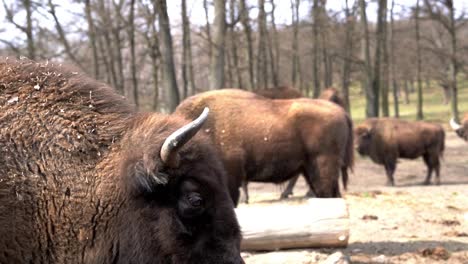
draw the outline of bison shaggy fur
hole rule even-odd
[[[304,97],[301,91],[291,87],[287,86],[281,86],[277,87],[264,89],[260,89],[253,91],[257,94],[271,99],[291,99]]]
[[[161,160],[160,149],[166,138],[189,121],[179,116],[136,112],[125,100],[106,85],[95,81],[72,69],[59,65],[22,60],[2,59],[0,63],[0,263],[242,263],[240,256],[240,231],[226,185],[224,169],[208,137],[199,133],[179,150],[179,166],[169,166]]]
[[[204,126],[204,132],[211,137],[222,154],[222,159],[228,173],[228,181],[233,201],[237,204],[239,196],[239,187],[243,181],[249,181],[281,183],[303,172],[310,187],[318,197],[339,197],[340,193],[338,180],[341,167],[345,170],[353,165],[353,141],[352,124],[350,118],[341,108],[330,102],[323,100],[314,100],[305,98],[284,100],[273,100],[245,91],[234,89],[225,89],[198,94],[186,99],[176,108],[176,113],[189,117],[197,115],[205,106],[213,110],[214,114],[210,116]]]
[[[414,122],[410,122],[392,118],[370,118],[355,128],[355,137],[357,150],[361,155],[368,156],[376,163],[384,166],[386,171],[388,181],[387,185],[394,185],[394,179],[393,175],[396,168],[398,158],[414,159],[422,156],[428,169],[425,184],[429,184],[431,179],[432,172],[435,171],[436,175],[436,183],[440,185],[440,158],[443,154],[444,148],[445,133],[442,127],[439,125],[421,121]]]

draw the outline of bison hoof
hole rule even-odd
[[[430,185],[430,181],[427,181],[427,180],[423,182],[423,185]]]
[[[315,193],[311,190],[309,190],[306,194],[305,196],[308,197],[316,197]]]
[[[395,185],[393,181],[387,181],[386,184],[386,186],[391,186],[391,187],[395,186]]]
[[[294,193],[291,192],[283,192],[280,197],[281,200],[286,199],[291,195]]]

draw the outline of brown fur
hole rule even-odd
[[[21,60],[1,59],[0,64],[0,263],[193,263],[202,259],[208,263],[242,263],[239,252],[240,233],[226,185],[224,170],[209,139],[200,132],[180,150],[181,165],[176,169],[165,167],[159,156],[159,151],[166,137],[189,121],[181,117],[147,113],[137,113],[125,100],[106,85],[95,81],[74,70],[58,65]],[[188,197],[203,197],[203,204],[194,215]],[[169,179],[167,184],[160,184],[162,179]]]
[[[443,154],[444,148],[445,133],[442,126],[421,121],[417,122],[410,122],[392,118],[370,118],[355,128],[355,136],[357,149],[360,154],[368,156],[375,162],[384,166],[386,170],[389,185],[394,185],[394,180],[393,176],[398,158],[414,159],[422,156],[428,168],[428,171],[425,183],[429,185],[431,176],[433,169],[436,173],[436,183],[440,184],[440,158]]]
[[[228,175],[231,196],[237,205],[239,195],[239,187],[243,180],[249,181],[268,182],[278,183],[286,181],[301,172],[305,173],[309,185],[318,197],[339,197],[340,193],[338,184],[339,170],[341,166],[348,168],[352,166],[352,148],[353,141],[352,126],[348,115],[340,108],[334,104],[324,100],[314,100],[305,98],[284,100],[271,100],[246,91],[231,89],[225,89],[216,91],[205,92],[188,98],[177,107],[176,112],[189,117],[195,116],[200,113],[205,106],[210,107],[212,114],[205,123],[204,130],[214,141],[216,145],[220,150]]]
[[[291,99],[304,97],[301,91],[298,90],[294,88],[287,86],[281,86],[277,87],[264,89],[255,90],[254,92],[259,95],[272,99]]]
[[[465,114],[462,120],[461,121],[461,128],[457,130],[456,129],[456,134],[461,138],[468,142],[468,113],[465,113]]]
[[[318,97],[321,99],[327,100],[331,101],[335,103],[343,108],[345,108],[345,105],[344,100],[337,89],[331,87],[322,91],[321,95]]]

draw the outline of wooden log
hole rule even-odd
[[[236,209],[236,214],[242,230],[243,238],[241,245],[241,249],[245,251],[274,250],[296,248],[339,247],[347,247],[349,236],[349,215],[347,206],[344,199],[338,198],[311,198],[300,204],[282,203],[266,205],[242,205]]]

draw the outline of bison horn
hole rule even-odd
[[[461,129],[461,125],[456,122],[455,119],[456,118],[452,118],[450,121],[450,126],[451,126],[453,130],[457,131],[457,130]]]
[[[163,162],[170,167],[174,168],[179,166],[179,159],[178,150],[194,136],[199,130],[206,120],[209,112],[209,108],[205,107],[203,111],[198,118],[180,128],[167,137],[167,138],[163,144],[160,152],[160,156]]]

